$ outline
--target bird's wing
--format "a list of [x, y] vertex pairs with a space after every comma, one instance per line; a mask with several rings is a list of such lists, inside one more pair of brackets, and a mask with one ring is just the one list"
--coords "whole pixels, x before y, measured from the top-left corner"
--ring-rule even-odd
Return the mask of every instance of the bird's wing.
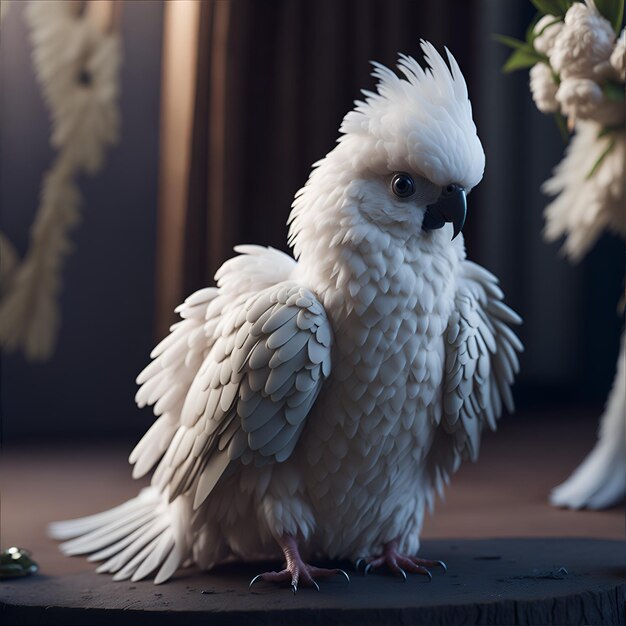
[[195, 509], [204, 501], [231, 462], [260, 465], [269, 462], [282, 462], [290, 456], [305, 424], [305, 419], [319, 392], [323, 382], [330, 375], [332, 331], [324, 309], [312, 292], [291, 281], [285, 281], [254, 294], [242, 294], [224, 309], [213, 332], [215, 340], [189, 388], [184, 401], [180, 422], [153, 477], [153, 483], [168, 491], [170, 500], [193, 489]]
[[216, 274], [217, 287], [201, 289], [190, 296], [176, 310], [182, 319], [171, 327], [169, 335], [155, 347], [151, 354], [152, 362], [138, 375], [137, 382], [140, 387], [135, 397], [139, 408], [151, 404], [157, 419], [132, 452], [129, 461], [134, 464], [133, 473], [134, 478], [142, 477], [161, 459], [181, 424], [183, 406], [193, 381], [218, 337], [216, 330], [222, 316], [230, 310], [237, 298], [261, 290], [288, 278], [297, 264], [291, 257], [273, 248], [249, 245], [235, 247], [239, 254], [223, 264]]
[[497, 278], [477, 264], [465, 260], [458, 284], [454, 308], [444, 335], [445, 347], [445, 365], [442, 408], [440, 419], [428, 462], [434, 483], [439, 487], [449, 474], [456, 469], [463, 458], [469, 457], [474, 461], [478, 456], [481, 432], [486, 423], [493, 431], [505, 405], [510, 412], [514, 409], [511, 386], [519, 369], [518, 352], [524, 350], [521, 342], [510, 327], [521, 323], [521, 318], [503, 302], [503, 294], [498, 285]]
[[175, 310], [183, 318], [170, 328], [170, 334], [155, 347], [150, 356], [154, 360], [137, 376], [137, 382], [140, 386], [135, 398], [137, 404], [141, 408], [147, 405], [153, 405], [153, 410], [157, 419], [136, 446], [129, 457], [129, 461], [134, 464], [133, 477], [137, 478], [146, 474], [164, 454], [179, 425], [184, 401], [193, 380], [214, 340], [213, 336], [205, 334], [206, 316], [213, 309], [221, 309], [225, 303], [217, 288], [206, 288], [196, 292]]

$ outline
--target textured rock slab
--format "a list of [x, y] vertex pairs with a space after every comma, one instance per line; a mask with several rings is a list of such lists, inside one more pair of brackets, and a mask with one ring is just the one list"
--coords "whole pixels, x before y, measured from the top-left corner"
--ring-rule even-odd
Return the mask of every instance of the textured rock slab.
[[193, 624], [214, 625], [263, 624], [304, 626], [310, 624], [377, 624], [445, 625], [476, 624], [624, 624], [624, 544], [615, 540], [550, 539], [447, 540], [426, 541], [421, 552], [423, 556], [445, 560], [449, 568], [447, 576], [435, 571], [432, 583], [419, 576], [410, 576], [407, 584], [380, 572], [366, 577], [352, 572], [349, 586], [341, 577], [321, 581], [321, 594], [303, 587], [295, 597], [289, 589], [262, 584], [249, 593], [248, 582], [254, 574], [267, 569], [260, 565], [228, 565], [211, 574], [188, 570], [166, 585], [155, 586], [150, 582], [113, 582], [110, 577], [93, 573], [58, 576], [43, 576], [0, 582], [0, 624]]

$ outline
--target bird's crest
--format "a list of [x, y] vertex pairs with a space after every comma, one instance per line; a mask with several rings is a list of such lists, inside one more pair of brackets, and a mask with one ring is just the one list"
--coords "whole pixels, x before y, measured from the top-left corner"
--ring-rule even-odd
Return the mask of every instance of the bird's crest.
[[420, 41], [427, 67], [423, 68], [413, 57], [401, 54], [397, 65], [402, 77], [375, 61], [373, 75], [377, 80], [376, 93], [364, 90], [365, 100], [355, 102], [355, 109], [346, 114], [340, 129], [343, 134], [341, 142], [352, 136], [371, 137], [377, 150], [384, 149], [388, 163], [405, 163], [434, 182], [443, 185], [453, 181], [470, 188], [480, 181], [484, 168], [484, 153], [477, 135], [465, 81], [457, 62], [446, 47], [448, 65], [431, 43]]

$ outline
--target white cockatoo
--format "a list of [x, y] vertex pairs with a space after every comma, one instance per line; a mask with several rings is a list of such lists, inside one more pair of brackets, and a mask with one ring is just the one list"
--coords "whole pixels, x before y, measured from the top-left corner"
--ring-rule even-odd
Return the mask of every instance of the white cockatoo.
[[206, 570], [223, 561], [285, 556], [285, 569], [254, 578], [297, 585], [317, 586], [315, 579], [341, 572], [307, 565], [303, 557], [358, 560], [369, 571], [383, 565], [406, 579], [405, 571], [430, 575], [427, 568], [441, 563], [417, 558], [424, 510], [465, 457], [476, 459], [483, 427], [495, 428], [503, 404], [512, 411], [510, 386], [518, 369], [517, 352], [523, 348], [509, 326], [521, 320], [503, 301], [495, 276], [466, 259], [461, 229], [466, 215], [466, 195], [482, 178], [485, 157], [472, 118], [466, 85], [456, 60], [447, 52], [448, 65], [430, 43], [421, 42], [428, 69], [402, 54], [397, 65], [402, 77], [375, 63], [376, 90], [344, 117], [337, 146], [315, 165], [306, 185], [296, 194], [290, 219], [290, 241], [296, 260], [271, 248], [244, 246], [216, 272], [217, 286], [196, 291], [177, 310], [182, 319], [152, 353], [152, 362], [139, 376], [138, 406], [153, 405], [157, 420], [130, 455], [136, 478], [156, 467], [150, 487], [117, 508], [87, 518], [54, 524], [51, 529], [66, 554], [88, 554], [116, 579], [138, 580], [156, 573], [155, 584], [167, 580], [181, 565], [193, 563]]

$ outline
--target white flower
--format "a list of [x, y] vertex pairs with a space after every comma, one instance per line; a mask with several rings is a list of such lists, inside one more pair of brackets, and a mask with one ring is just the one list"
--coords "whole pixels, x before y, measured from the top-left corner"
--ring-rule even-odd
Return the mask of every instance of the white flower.
[[594, 67], [608, 60], [611, 55], [615, 38], [614, 32], [610, 23], [598, 13], [594, 7], [576, 1], [566, 13], [563, 27], [557, 35], [552, 49], [549, 55], [551, 67], [564, 79], [572, 77], [587, 78], [594, 76]]
[[624, 119], [624, 108], [623, 103], [607, 101], [599, 85], [592, 80], [584, 78], [569, 78], [562, 81], [556, 93], [556, 98], [560, 104], [563, 115], [569, 118], [571, 126], [575, 120], [593, 120], [608, 126], [616, 124]]
[[562, 113], [566, 116], [571, 116], [581, 119], [586, 119], [590, 118], [603, 99], [602, 91], [598, 84], [589, 79], [579, 78], [570, 78], [562, 81], [556, 94], [556, 97], [561, 106]]
[[536, 36], [533, 42], [534, 49], [541, 54], [549, 55], [553, 49], [556, 37], [563, 27], [563, 22], [558, 18], [552, 15], [545, 15], [538, 21], [533, 30]]
[[626, 81], [626, 29], [623, 29], [616, 43], [613, 51], [610, 57], [610, 63], [620, 81]]
[[541, 112], [546, 113], [554, 112], [559, 110], [559, 104], [555, 98], [558, 87], [555, 82], [550, 68], [546, 63], [540, 62], [532, 67], [530, 71], [530, 87], [534, 101], [537, 107]]

